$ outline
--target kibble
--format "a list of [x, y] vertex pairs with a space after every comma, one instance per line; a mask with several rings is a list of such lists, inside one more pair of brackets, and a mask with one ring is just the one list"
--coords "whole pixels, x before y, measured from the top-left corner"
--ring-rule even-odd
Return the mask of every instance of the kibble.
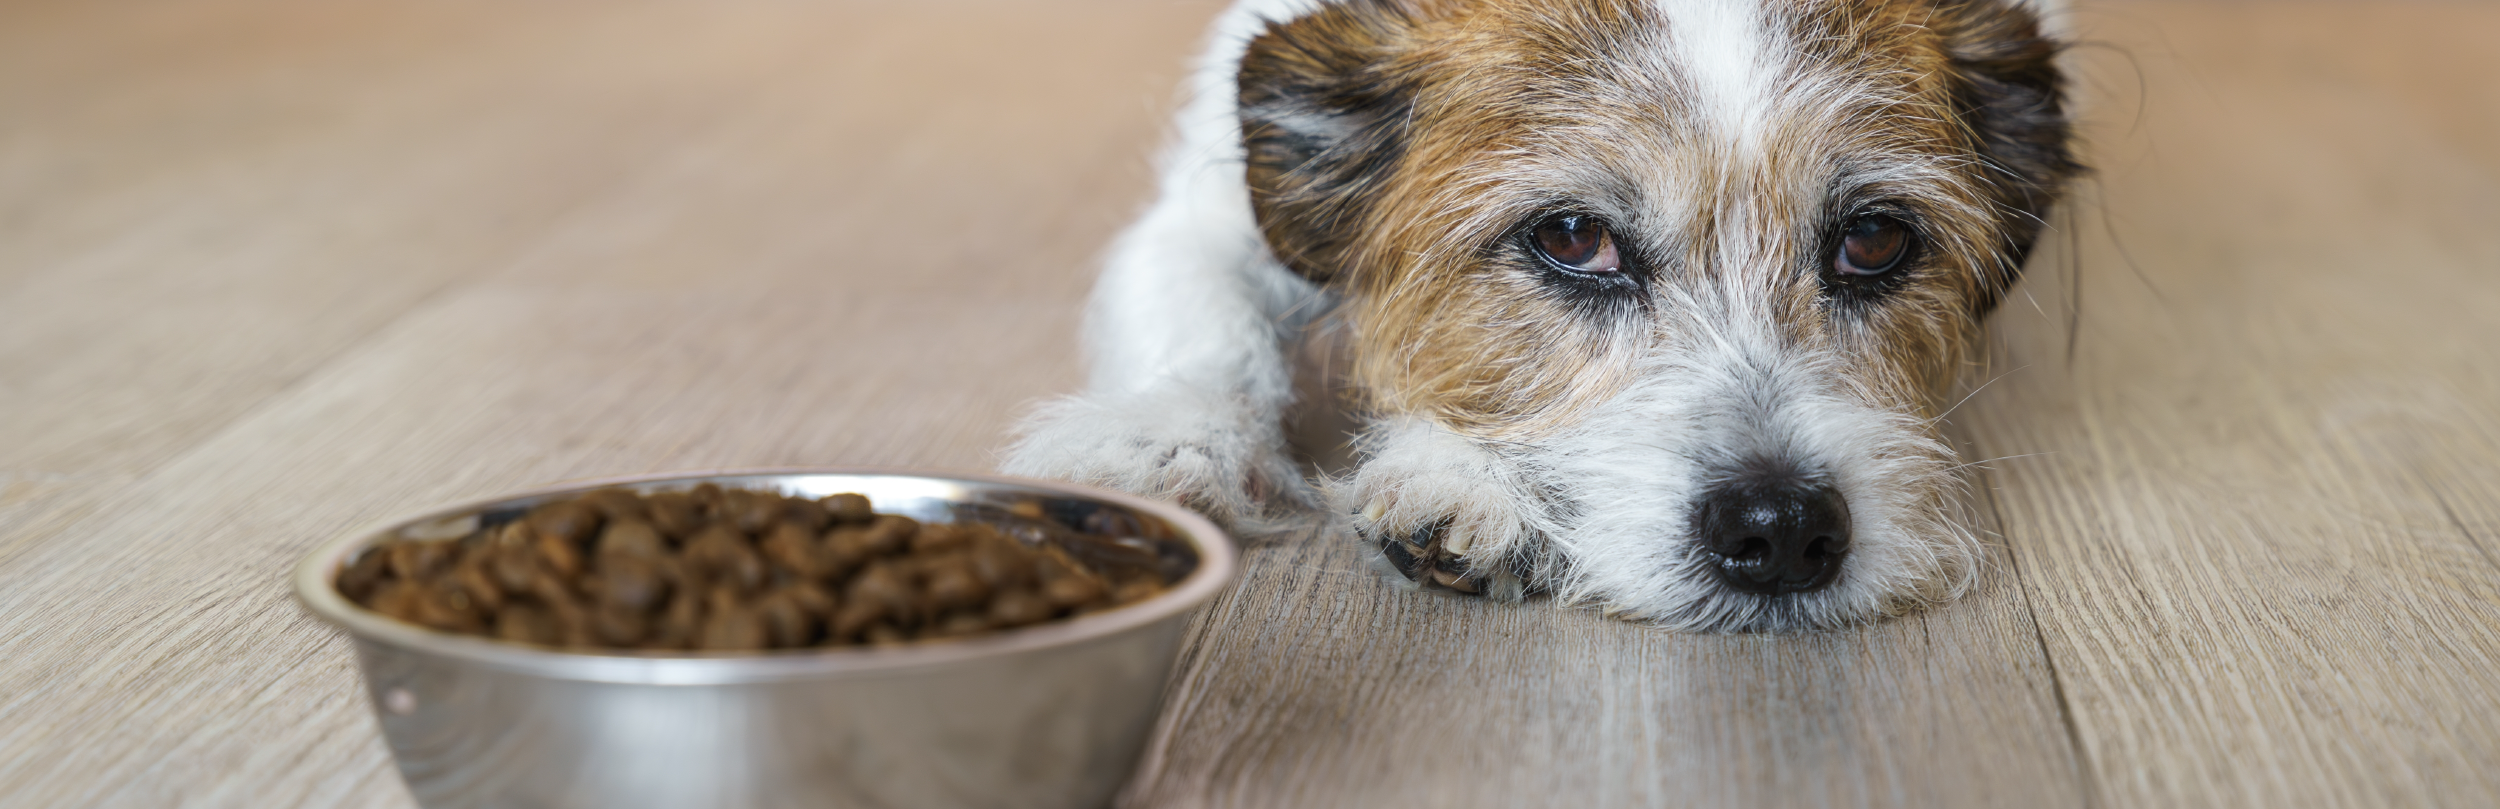
[[981, 635], [1136, 603], [1163, 591], [1169, 584], [1151, 570], [1093, 568], [1054, 544], [1028, 544], [984, 523], [925, 524], [901, 515], [877, 514], [867, 496], [846, 493], [813, 500], [705, 483], [690, 490], [646, 495], [610, 488], [539, 506], [518, 518], [459, 539], [403, 540], [373, 547], [348, 563], [337, 576], [339, 592], [368, 609], [429, 628], [533, 645], [591, 650], [738, 651], [855, 645], [889, 645]]

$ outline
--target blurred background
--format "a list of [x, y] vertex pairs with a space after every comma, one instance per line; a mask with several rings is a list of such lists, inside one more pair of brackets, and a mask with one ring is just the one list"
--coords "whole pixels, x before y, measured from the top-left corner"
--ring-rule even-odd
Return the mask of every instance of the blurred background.
[[[0, 805], [407, 806], [341, 642], [287, 601], [283, 571], [317, 543], [393, 513], [565, 478], [729, 466], [847, 463], [985, 470], [1021, 406], [1079, 383], [1075, 331], [1098, 249], [1145, 199], [1173, 88], [1219, 0], [620, 0], [136, 0], [102, 3], [0, 2]], [[1792, 638], [1678, 637], [1545, 606], [1497, 607], [1387, 588], [1338, 537], [1266, 538], [1251, 549], [1246, 583], [1203, 613], [1129, 805], [2489, 805], [2500, 801], [2500, 708], [2500, 246], [2500, 6], [2463, 2], [2077, 2], [2063, 14], [2091, 178], [1994, 324], [1998, 350], [1953, 418], [1996, 560], [1979, 592], [1952, 605], [1862, 629]]]

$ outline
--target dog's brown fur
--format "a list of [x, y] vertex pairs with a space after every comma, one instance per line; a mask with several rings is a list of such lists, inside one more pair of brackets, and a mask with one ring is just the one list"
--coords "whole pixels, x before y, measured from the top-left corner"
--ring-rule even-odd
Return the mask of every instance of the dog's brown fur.
[[[1833, 348], [1870, 404], [1925, 411], [1959, 370], [1980, 319], [2008, 290], [2058, 188], [2073, 173], [2053, 46], [2027, 12], [1980, 0], [1802, 1], [1773, 20], [1800, 60], [1793, 97], [1771, 99], [1750, 156], [1738, 156], [1698, 123], [1700, 98], [1670, 66], [1642, 58], [1665, 23], [1644, 0], [1553, 1], [1353, 0], [1269, 29], [1240, 62], [1241, 109], [1253, 205], [1272, 251], [1296, 272], [1344, 291], [1356, 337], [1355, 379], [1379, 412], [1420, 414], [1477, 439], [1531, 440], [1619, 391], [1641, 346], [1665, 335], [1644, 307], [1677, 305], [1662, 287], [1748, 292], [1772, 300], [1786, 339]], [[1647, 299], [1593, 302], [1559, 294], [1523, 265], [1512, 238], [1539, 215], [1565, 205], [1602, 215], [1649, 274]], [[1913, 215], [1927, 246], [1881, 296], [1833, 294], [1824, 278], [1841, 220], [1870, 203]]]

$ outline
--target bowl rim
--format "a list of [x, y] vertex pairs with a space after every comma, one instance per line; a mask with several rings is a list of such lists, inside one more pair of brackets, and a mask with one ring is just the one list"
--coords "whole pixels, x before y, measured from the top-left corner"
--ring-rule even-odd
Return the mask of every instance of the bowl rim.
[[[1239, 559], [1235, 541], [1206, 518], [1175, 504], [1074, 483], [942, 470], [844, 466], [731, 468], [578, 479], [424, 510], [372, 523], [320, 546], [297, 565], [293, 575], [296, 598], [309, 612], [358, 639], [552, 679], [646, 685], [714, 685], [903, 674], [972, 660], [1084, 645], [1185, 614], [1209, 599], [1234, 577]], [[1109, 610], [976, 637], [891, 647], [836, 647], [763, 653], [599, 654], [557, 650], [429, 629], [373, 612], [347, 599], [332, 583], [349, 555], [412, 525], [478, 512], [511, 501], [579, 493], [616, 486], [742, 478], [793, 476], [894, 477], [1014, 488], [1099, 500], [1150, 514], [1169, 522], [1199, 555], [1199, 565], [1181, 581], [1147, 600]]]

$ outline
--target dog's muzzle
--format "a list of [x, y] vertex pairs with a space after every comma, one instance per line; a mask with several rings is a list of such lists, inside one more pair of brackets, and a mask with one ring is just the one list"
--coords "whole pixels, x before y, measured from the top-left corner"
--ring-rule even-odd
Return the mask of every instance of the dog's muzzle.
[[1757, 473], [1738, 476], [1708, 488], [1697, 505], [1695, 531], [1706, 562], [1725, 584], [1736, 591], [1768, 596], [1810, 592], [1823, 589], [1836, 580], [1851, 542], [1849, 511], [1843, 495], [1831, 484], [1793, 473]]

